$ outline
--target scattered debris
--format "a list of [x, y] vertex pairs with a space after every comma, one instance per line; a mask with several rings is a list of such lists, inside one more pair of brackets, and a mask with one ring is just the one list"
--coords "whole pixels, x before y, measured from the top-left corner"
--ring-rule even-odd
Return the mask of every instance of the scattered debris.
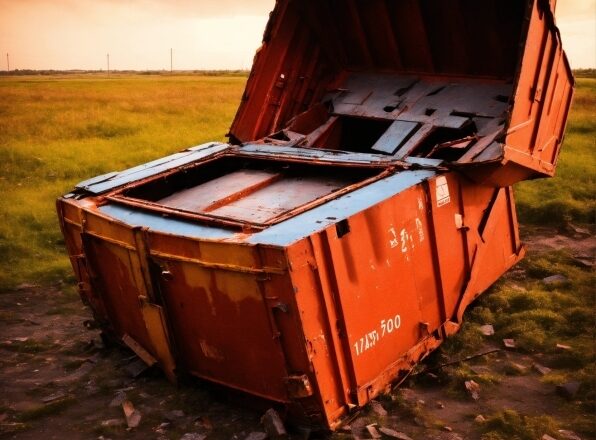
[[117, 427], [122, 426], [126, 423], [121, 419], [111, 419], [103, 421], [101, 423], [102, 428], [103, 427]]
[[42, 399], [42, 402], [47, 404], [61, 400], [67, 397], [67, 394], [66, 394], [62, 392], [59, 392], [52, 394]]
[[566, 277], [562, 275], [558, 274], [556, 275], [550, 276], [543, 279], [542, 281], [545, 285], [550, 286], [565, 284], [569, 281], [567, 277]]
[[31, 338], [27, 337], [16, 337], [12, 339], [14, 341], [23, 343], [28, 341]]
[[438, 382], [439, 380], [439, 376], [431, 372], [427, 372], [425, 376], [428, 380], [429, 379], [434, 382]]
[[419, 406], [423, 406], [427, 403], [424, 400], [420, 399], [419, 398], [416, 402], [417, 405]]
[[480, 330], [483, 335], [488, 336], [492, 336], [496, 333], [495, 332], [493, 325], [488, 324], [480, 327]]
[[510, 361], [509, 361], [504, 365], [505, 371], [505, 373], [511, 375], [522, 375], [526, 373], [527, 371], [527, 367], [518, 363]]
[[404, 433], [396, 431], [392, 429], [383, 427], [381, 427], [377, 430], [379, 431], [384, 435], [390, 437], [400, 440], [413, 440], [413, 439]]
[[370, 406], [374, 413], [379, 416], [383, 417], [387, 416], [388, 412], [385, 409], [381, 403], [375, 400], [370, 401]]
[[125, 415], [127, 424], [129, 428], [135, 428], [139, 426], [142, 416], [140, 412], [134, 408], [134, 405], [128, 399], [122, 403], [122, 407]]
[[20, 291], [24, 290], [28, 290], [40, 287], [41, 286], [37, 284], [25, 283], [21, 283], [23, 284], [19, 284], [16, 288], [16, 290]]
[[166, 422], [162, 423], [154, 429], [154, 433], [155, 432], [158, 434], [165, 434], [168, 429], [171, 425], [169, 422]]
[[566, 231], [575, 235], [575, 238], [587, 237], [591, 237], [591, 233], [589, 229], [580, 227], [568, 222], [565, 226], [564, 228]]
[[567, 430], [559, 430], [558, 432], [561, 438], [565, 440], [582, 440], [575, 432]]
[[560, 344], [556, 344], [556, 348], [562, 350], [568, 351], [572, 349], [572, 347], [568, 345]]
[[553, 437], [547, 434], [544, 434], [541, 438], [541, 440], [558, 440]]
[[195, 433], [186, 433], [179, 439], [182, 440], [205, 440], [207, 436], [203, 434]]
[[267, 439], [267, 434], [263, 432], [252, 432], [244, 439], [247, 440], [263, 440]]
[[213, 429], [213, 425], [211, 421], [208, 417], [202, 416], [201, 416], [195, 419], [195, 425], [209, 431]]
[[479, 391], [480, 393], [480, 385], [471, 379], [470, 381], [466, 381], [464, 384], [466, 389], [471, 397], [475, 400], [479, 400], [480, 396]]
[[505, 347], [505, 348], [512, 349], [516, 348], [516, 344], [514, 339], [503, 339], [503, 343]]
[[485, 422], [486, 422], [486, 418], [482, 415], [477, 415], [474, 420], [476, 423], [481, 424]]
[[133, 386], [128, 386], [130, 387], [119, 388], [114, 391], [118, 392], [126, 392], [135, 390], [135, 387]]
[[350, 428], [352, 436], [356, 439], [360, 439], [362, 435], [364, 430], [367, 423], [366, 419], [362, 417], [359, 417], [350, 421]]
[[550, 373], [551, 373], [552, 370], [549, 368], [541, 365], [537, 363], [532, 364], [532, 368], [540, 374], [544, 376]]
[[441, 402], [440, 401], [436, 403], [436, 407], [439, 409], [444, 409], [445, 407], [445, 405]]
[[168, 411], [164, 416], [167, 421], [173, 422], [181, 418], [185, 417], [185, 413], [181, 410], [171, 410], [173, 411]]
[[123, 392], [118, 392], [111, 402], [110, 401], [109, 407], [120, 407], [127, 398], [126, 394]]
[[366, 426], [366, 430], [367, 430], [372, 439], [378, 439], [382, 437], [378, 430], [376, 428], [376, 424], [371, 424]]
[[139, 377], [150, 368], [144, 361], [136, 357], [135, 360], [124, 367], [124, 369], [131, 377], [135, 379]]
[[261, 422], [265, 429], [265, 431], [268, 435], [270, 439], [275, 439], [284, 438], [288, 435], [283, 422], [277, 411], [273, 409], [270, 409], [265, 412], [261, 419]]
[[568, 399], [573, 399], [577, 395], [582, 383], [574, 381], [559, 385], [556, 388], [556, 390], [559, 395]]
[[442, 429], [447, 432], [452, 432], [453, 430], [453, 428], [449, 426], [443, 426]]
[[[144, 361], [149, 367], [154, 365], [158, 362], [152, 355], [135, 340], [129, 335], [125, 334], [121, 339], [124, 344], [134, 352], [139, 359]], [[136, 358], [134, 355], [131, 360]]]

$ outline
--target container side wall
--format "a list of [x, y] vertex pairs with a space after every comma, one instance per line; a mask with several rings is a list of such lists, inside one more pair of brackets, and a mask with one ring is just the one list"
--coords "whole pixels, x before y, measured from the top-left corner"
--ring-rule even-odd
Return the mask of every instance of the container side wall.
[[59, 199], [57, 202], [58, 215], [68, 254], [77, 281], [78, 291], [81, 298], [84, 303], [89, 305], [93, 312], [95, 320], [104, 325], [108, 326], [108, 316], [103, 302], [91, 285], [91, 280], [87, 266], [87, 259], [83, 249], [82, 234], [83, 228], [80, 207], [65, 199]]
[[[269, 293], [272, 285], [283, 285], [287, 279], [282, 251], [276, 257], [264, 260], [258, 247], [202, 241], [148, 231], [147, 236], [148, 251], [157, 301], [164, 309], [170, 332], [173, 349], [180, 370], [205, 379], [272, 400], [285, 403], [289, 401], [285, 381], [289, 374], [277, 322], [276, 307], [290, 311], [290, 306], [282, 306], [286, 300], [281, 293], [274, 297]], [[297, 333], [288, 331], [288, 335]]]
[[460, 326], [464, 310], [475, 297], [493, 283], [522, 256], [511, 189], [476, 185], [454, 172], [428, 180], [389, 199], [337, 223], [292, 246], [288, 252], [306, 343], [327, 423], [333, 427], [351, 405], [364, 405], [411, 368]]

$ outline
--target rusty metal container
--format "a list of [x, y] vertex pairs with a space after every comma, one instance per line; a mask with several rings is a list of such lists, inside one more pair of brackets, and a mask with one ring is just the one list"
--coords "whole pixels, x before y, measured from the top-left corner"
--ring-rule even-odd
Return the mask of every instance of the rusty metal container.
[[553, 18], [554, 2], [528, 0], [470, 1], [376, 0], [278, 1], [273, 12], [227, 144], [205, 144], [141, 166], [88, 180], [58, 200], [57, 209], [82, 298], [90, 306], [105, 332], [126, 344], [149, 364], [158, 364], [173, 382], [183, 372], [285, 405], [292, 421], [334, 429], [352, 411], [384, 391], [460, 327], [466, 307], [523, 256], [511, 183], [554, 173], [574, 84]]

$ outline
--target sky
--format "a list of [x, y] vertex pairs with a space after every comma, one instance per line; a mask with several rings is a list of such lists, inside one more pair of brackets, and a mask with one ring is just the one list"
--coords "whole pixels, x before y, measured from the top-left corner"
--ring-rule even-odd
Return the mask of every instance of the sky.
[[[170, 49], [173, 49], [173, 67], [177, 70], [212, 69], [247, 69], [251, 67], [254, 54], [260, 44], [269, 12], [274, 7], [275, 0], [0, 0], [0, 70], [7, 70], [6, 52], [9, 54], [10, 69], [82, 69], [97, 70], [106, 68], [109, 52], [111, 70], [157, 70], [170, 68]], [[573, 68], [596, 68], [596, 0], [558, 0], [557, 22], [561, 30], [564, 44]]]

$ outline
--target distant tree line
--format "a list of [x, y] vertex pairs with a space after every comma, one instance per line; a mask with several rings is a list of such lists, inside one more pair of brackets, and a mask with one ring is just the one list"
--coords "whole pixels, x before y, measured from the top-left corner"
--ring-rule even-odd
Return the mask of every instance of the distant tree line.
[[[84, 70], [80, 69], [64, 70], [56, 70], [52, 69], [46, 70], [22, 69], [16, 69], [9, 71], [0, 71], [0, 76], [22, 76], [37, 75], [41, 76], [60, 75], [101, 74], [99, 75], [106, 75], [108, 71], [102, 70]], [[248, 75], [249, 71], [245, 70], [174, 70], [173, 75], [180, 74], [185, 75], [189, 74], [209, 76], [244, 75]], [[110, 70], [109, 74], [119, 74], [123, 75], [127, 74], [146, 75], [171, 75], [170, 70]]]
[[595, 78], [596, 76], [596, 69], [590, 68], [592, 69], [575, 69], [573, 74], [577, 77], [591, 78]]
[[[9, 72], [5, 71], [0, 71], [0, 76], [4, 76], [47, 75], [63, 75], [86, 74], [106, 74], [106, 70], [52, 70], [54, 69], [46, 70], [16, 69]], [[186, 75], [190, 74], [197, 75], [211, 76], [242, 75], [248, 75], [249, 70], [176, 70], [172, 74]], [[167, 70], [110, 70], [110, 75], [115, 74], [157, 75], [170, 75], [171, 73]], [[589, 69], [575, 69], [573, 74], [577, 77], [588, 78], [596, 78], [596, 69], [591, 68]]]

